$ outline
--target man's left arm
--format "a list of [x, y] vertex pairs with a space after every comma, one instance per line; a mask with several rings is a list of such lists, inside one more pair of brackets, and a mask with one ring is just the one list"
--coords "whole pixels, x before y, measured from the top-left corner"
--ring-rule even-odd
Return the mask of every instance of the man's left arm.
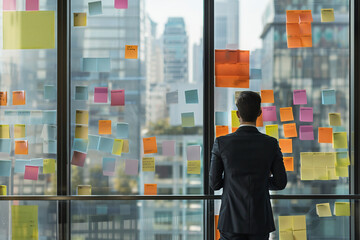
[[210, 179], [210, 185], [213, 190], [218, 190], [222, 188], [223, 188], [223, 175], [224, 167], [223, 162], [221, 158], [221, 154], [219, 148], [219, 143], [218, 139], [216, 139], [213, 146], [211, 157], [211, 161], [210, 174], [209, 173]]

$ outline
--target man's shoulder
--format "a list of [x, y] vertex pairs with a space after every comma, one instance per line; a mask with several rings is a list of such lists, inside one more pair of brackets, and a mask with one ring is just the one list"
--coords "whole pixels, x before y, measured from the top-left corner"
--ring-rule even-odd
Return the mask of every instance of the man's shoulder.
[[257, 138], [257, 140], [262, 140], [272, 142], [277, 142], [277, 139], [266, 134], [260, 132], [252, 133], [251, 134], [240, 131], [236, 132], [234, 132], [223, 136], [217, 137], [218, 141], [222, 141], [231, 140], [232, 138], [236, 138], [241, 137], [241, 138], [245, 137], [250, 138]]

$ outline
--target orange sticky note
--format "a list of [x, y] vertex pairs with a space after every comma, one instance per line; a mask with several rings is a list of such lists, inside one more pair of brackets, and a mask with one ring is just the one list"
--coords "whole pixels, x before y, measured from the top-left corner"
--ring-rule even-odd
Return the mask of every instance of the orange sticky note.
[[151, 137], [147, 138], [143, 138], [143, 140], [144, 154], [158, 153], [157, 152], [157, 148], [156, 137]]
[[318, 130], [318, 142], [321, 143], [332, 143], [333, 129], [331, 128], [323, 127], [319, 127]]
[[311, 36], [312, 34], [312, 30], [311, 23], [300, 23], [302, 24], [298, 24], [301, 36]]
[[144, 184], [144, 195], [157, 195], [157, 184]]
[[28, 154], [28, 141], [26, 140], [17, 140], [19, 141], [15, 141], [15, 154], [26, 155]]
[[287, 138], [297, 137], [297, 133], [296, 124], [294, 123], [290, 123], [288, 124], [284, 124], [283, 126], [284, 136]]
[[125, 45], [125, 59], [137, 59], [138, 57], [138, 46], [136, 45]]
[[263, 127], [263, 118], [262, 114], [257, 118], [256, 123], [256, 127]]
[[301, 10], [299, 14], [299, 20], [300, 18], [299, 22], [301, 23], [305, 23], [303, 22], [309, 23], [313, 22], [313, 19], [311, 10]]
[[226, 135], [229, 133], [229, 127], [227, 126], [216, 126], [216, 137], [218, 137]]
[[245, 50], [238, 50], [220, 49], [222, 50], [217, 49], [216, 51], [215, 49], [215, 64], [228, 63], [236, 63], [240, 62], [249, 63], [249, 60], [250, 52]]
[[215, 228], [214, 228], [216, 232], [215, 233], [215, 239], [220, 239], [220, 233], [217, 227], [218, 227], [219, 215], [215, 215]]
[[301, 37], [302, 47], [312, 47], [312, 36], [303, 36]]
[[283, 157], [283, 160], [286, 171], [294, 171], [294, 166], [293, 157]]
[[98, 134], [112, 134], [111, 120], [99, 120], [98, 124], [99, 124]]
[[288, 23], [287, 22], [286, 27], [287, 36], [300, 36], [301, 32], [300, 31], [300, 25], [297, 23]]
[[287, 10], [286, 13], [286, 23], [299, 23], [300, 21], [300, 11], [298, 10]]
[[289, 121], [293, 121], [294, 120], [293, 111], [292, 107], [286, 107], [284, 108], [280, 108], [280, 116], [281, 122]]
[[11, 104], [16, 105], [25, 105], [25, 91], [13, 91], [13, 97], [12, 101], [13, 103]]
[[217, 87], [238, 88], [249, 88], [250, 84], [249, 83], [249, 78], [251, 77], [243, 76], [216, 76], [216, 80], [215, 85]]
[[292, 139], [279, 139], [279, 145], [281, 149], [281, 152], [284, 153], [291, 153], [293, 152], [292, 143]]
[[287, 42], [288, 48], [301, 48], [303, 45], [301, 39], [301, 37], [297, 36], [291, 36], [290, 38], [290, 35], [287, 39]]
[[232, 133], [236, 132], [238, 128], [232, 128]]
[[274, 103], [274, 94], [273, 90], [261, 90], [261, 103]]
[[4, 92], [0, 92], [0, 106], [6, 106], [7, 104], [7, 93], [6, 91]]

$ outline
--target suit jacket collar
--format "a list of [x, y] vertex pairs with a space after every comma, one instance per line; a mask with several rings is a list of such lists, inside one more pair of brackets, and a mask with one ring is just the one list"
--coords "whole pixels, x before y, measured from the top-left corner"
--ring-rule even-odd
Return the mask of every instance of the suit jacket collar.
[[258, 127], [250, 126], [241, 126], [243, 127], [239, 127], [236, 131], [236, 133], [243, 132], [255, 132], [253, 133], [259, 132], [257, 128]]

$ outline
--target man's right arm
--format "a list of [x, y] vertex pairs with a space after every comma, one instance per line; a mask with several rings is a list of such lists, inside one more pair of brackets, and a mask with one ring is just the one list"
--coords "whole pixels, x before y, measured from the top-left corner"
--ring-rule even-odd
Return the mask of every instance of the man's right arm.
[[224, 169], [223, 162], [221, 158], [221, 154], [220, 153], [218, 139], [216, 139], [214, 143], [212, 151], [211, 160], [210, 175], [209, 173], [210, 179], [210, 185], [213, 190], [218, 190], [222, 188], [223, 186], [223, 173]]
[[282, 190], [286, 187], [287, 181], [287, 176], [285, 168], [283, 161], [283, 156], [278, 143], [279, 142], [275, 141], [275, 156], [272, 163], [271, 167], [271, 171], [272, 175], [269, 179], [269, 189], [272, 190]]

